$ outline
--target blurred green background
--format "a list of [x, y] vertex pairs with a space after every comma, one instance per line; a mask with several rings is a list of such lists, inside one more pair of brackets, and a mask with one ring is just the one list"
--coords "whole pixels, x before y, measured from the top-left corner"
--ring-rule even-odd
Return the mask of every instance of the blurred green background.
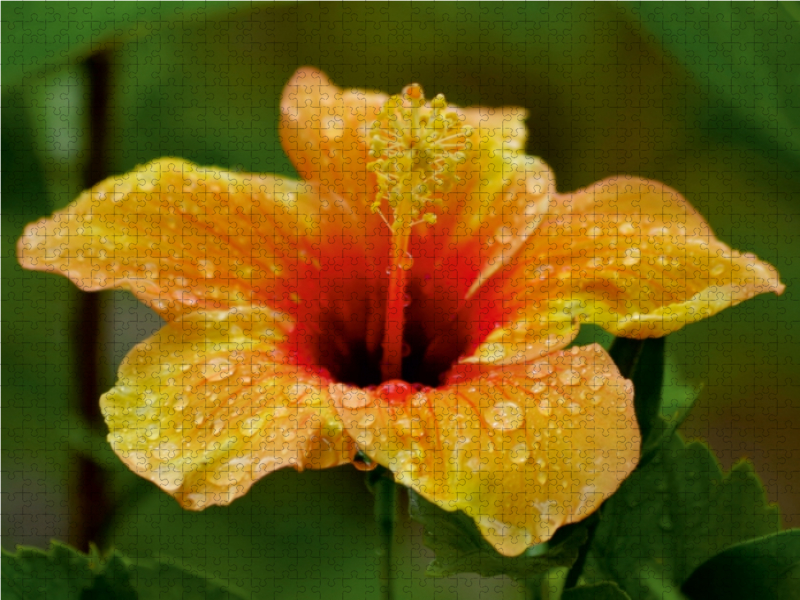
[[[295, 174], [280, 145], [276, 131], [281, 90], [296, 67], [318, 66], [340, 85], [396, 92], [412, 81], [461, 105], [522, 105], [530, 111], [528, 153], [543, 157], [555, 171], [559, 191], [569, 191], [612, 174], [626, 173], [660, 180], [682, 192], [705, 216], [720, 239], [776, 265], [788, 289], [782, 297], [762, 296], [669, 336], [667, 406], [681, 404], [696, 385], [703, 385], [698, 405], [682, 429], [689, 437], [706, 438], [727, 469], [742, 456], [753, 460], [772, 501], [780, 503], [786, 526], [800, 526], [800, 307], [796, 285], [800, 279], [800, 14], [797, 3], [626, 4], [470, 3], [220, 3], [2, 2], [2, 389], [2, 545], [46, 545], [54, 537], [83, 547], [89, 539], [135, 557], [162, 556], [227, 580], [252, 597], [378, 597], [376, 532], [362, 474], [349, 467], [321, 472], [282, 471], [265, 478], [231, 507], [184, 513], [172, 499], [126, 471], [106, 446], [96, 407], [97, 396], [113, 384], [117, 365], [131, 346], [158, 328], [160, 320], [125, 293], [81, 294], [65, 278], [21, 271], [13, 248], [25, 224], [66, 205], [95, 178], [123, 172], [158, 156], [175, 155], [200, 163], [250, 171]], [[520, 593], [510, 579], [465, 577], [426, 580], [423, 569], [431, 554], [422, 546], [420, 529], [403, 519], [398, 536], [397, 573], [401, 598], [473, 598]], [[609, 339], [590, 329], [582, 336]]]

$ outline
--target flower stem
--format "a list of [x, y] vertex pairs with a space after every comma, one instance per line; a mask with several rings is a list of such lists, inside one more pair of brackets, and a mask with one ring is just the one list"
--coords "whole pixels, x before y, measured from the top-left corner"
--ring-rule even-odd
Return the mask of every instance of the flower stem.
[[382, 382], [401, 378], [402, 372], [404, 315], [406, 303], [407, 273], [413, 261], [408, 253], [410, 234], [408, 227], [401, 227], [397, 232], [393, 234], [391, 263], [389, 271], [389, 282], [386, 307], [386, 314], [382, 347], [381, 372]]
[[380, 537], [380, 546], [379, 551], [380, 565], [381, 599], [386, 600], [393, 600], [392, 571], [393, 545], [397, 511], [397, 487], [390, 473], [384, 473], [382, 468], [378, 467], [381, 472], [381, 476], [375, 477], [373, 487], [375, 497], [374, 514]]

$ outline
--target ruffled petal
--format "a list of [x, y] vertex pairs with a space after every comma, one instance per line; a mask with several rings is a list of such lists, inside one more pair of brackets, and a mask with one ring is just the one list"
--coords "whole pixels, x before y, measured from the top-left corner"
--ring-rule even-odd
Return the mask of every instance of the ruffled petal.
[[18, 258], [24, 267], [67, 275], [84, 291], [116, 287], [128, 289], [168, 320], [190, 311], [224, 309], [233, 306], [269, 306], [296, 314], [306, 301], [319, 303], [321, 296], [330, 297], [330, 261], [356, 263], [361, 277], [381, 277], [384, 257], [372, 259], [367, 249], [366, 231], [359, 215], [341, 198], [329, 192], [323, 192], [315, 185], [267, 175], [232, 173], [200, 166], [178, 159], [164, 157], [125, 175], [108, 179], [83, 194], [67, 208], [28, 226], [18, 245]]
[[581, 322], [597, 324], [617, 335], [637, 338], [660, 337], [764, 292], [782, 293], [784, 287], [775, 268], [751, 254], [742, 254], [716, 239], [702, 216], [677, 192], [658, 182], [629, 177], [613, 177], [571, 194], [551, 196], [537, 232], [528, 238], [523, 250], [512, 259], [502, 273], [482, 287], [469, 314], [475, 315], [472, 340], [482, 340], [480, 347], [470, 349], [472, 362], [520, 362], [533, 359], [571, 340]]
[[473, 518], [486, 539], [503, 555], [516, 555], [535, 544], [548, 540], [558, 527], [585, 518], [610, 496], [633, 470], [639, 457], [640, 436], [634, 413], [632, 385], [622, 377], [604, 349], [595, 345], [552, 354], [538, 363], [504, 367], [461, 365], [454, 368], [441, 388], [417, 390], [402, 382], [387, 382], [373, 392], [340, 385], [333, 386], [334, 403], [350, 435], [370, 458], [392, 470], [397, 480], [448, 511], [460, 509]]
[[323, 374], [303, 365], [305, 340], [287, 315], [262, 309], [235, 308], [229, 311], [211, 311], [189, 314], [165, 327], [132, 350], [120, 367], [117, 385], [101, 398], [101, 407], [110, 431], [108, 438], [114, 450], [128, 467], [174, 496], [184, 508], [201, 509], [210, 505], [227, 504], [243, 494], [259, 479], [281, 467], [326, 468], [348, 463], [355, 449], [334, 409], [328, 390], [330, 379]]

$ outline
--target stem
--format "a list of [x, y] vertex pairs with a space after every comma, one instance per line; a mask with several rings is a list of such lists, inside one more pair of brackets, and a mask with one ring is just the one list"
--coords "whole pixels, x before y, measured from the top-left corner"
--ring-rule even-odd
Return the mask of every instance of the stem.
[[374, 481], [375, 505], [374, 509], [380, 537], [380, 547], [379, 551], [380, 563], [381, 596], [383, 600], [393, 600], [392, 575], [392, 551], [397, 510], [397, 486], [389, 473], [383, 474]]
[[393, 235], [392, 246], [392, 256], [389, 277], [384, 334], [382, 346], [381, 373], [383, 382], [395, 379], [400, 379], [402, 374], [404, 317], [407, 280], [407, 271], [410, 267], [408, 253], [408, 248], [410, 236], [408, 228], [403, 227]]
[[[84, 187], [88, 189], [108, 176], [106, 149], [108, 142], [108, 124], [110, 79], [112, 64], [110, 53], [101, 51], [89, 57], [84, 63], [87, 74], [89, 91], [88, 122], [86, 126], [89, 135], [88, 156], [83, 174]], [[79, 411], [88, 426], [99, 431], [104, 429], [103, 420], [99, 406], [99, 359], [98, 346], [101, 303], [97, 294], [82, 294], [79, 303], [76, 336], [79, 360]], [[105, 484], [106, 476], [100, 466], [86, 456], [78, 456], [78, 474], [76, 480], [76, 503], [70, 535], [71, 543], [84, 551], [88, 550], [90, 542], [99, 542], [102, 524], [112, 511], [111, 505]]]

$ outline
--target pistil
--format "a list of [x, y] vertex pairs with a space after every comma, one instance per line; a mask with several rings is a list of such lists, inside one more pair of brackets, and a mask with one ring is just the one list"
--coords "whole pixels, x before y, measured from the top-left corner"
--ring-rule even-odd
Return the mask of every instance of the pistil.
[[381, 373], [383, 381], [400, 378], [402, 371], [404, 322], [409, 272], [413, 264], [409, 248], [412, 227], [421, 224], [434, 225], [437, 219], [434, 209], [441, 204], [442, 194], [450, 191], [458, 182], [457, 165], [467, 160], [464, 152], [469, 146], [470, 128], [462, 126], [459, 115], [453, 111], [448, 111], [444, 96], [438, 95], [427, 106], [420, 85], [412, 84], [404, 89], [401, 95], [392, 97], [385, 103], [371, 129], [370, 152], [373, 159], [367, 167], [375, 173], [378, 185], [376, 196], [371, 206], [372, 210], [383, 218], [391, 233], [389, 278], [382, 348]]
[[408, 272], [413, 264], [413, 260], [408, 253], [408, 246], [410, 238], [410, 228], [401, 228], [393, 237], [391, 247], [391, 260], [389, 270], [389, 281], [383, 341], [382, 345], [383, 353], [381, 363], [381, 371], [382, 381], [401, 379], [403, 352], [403, 335], [407, 292]]

